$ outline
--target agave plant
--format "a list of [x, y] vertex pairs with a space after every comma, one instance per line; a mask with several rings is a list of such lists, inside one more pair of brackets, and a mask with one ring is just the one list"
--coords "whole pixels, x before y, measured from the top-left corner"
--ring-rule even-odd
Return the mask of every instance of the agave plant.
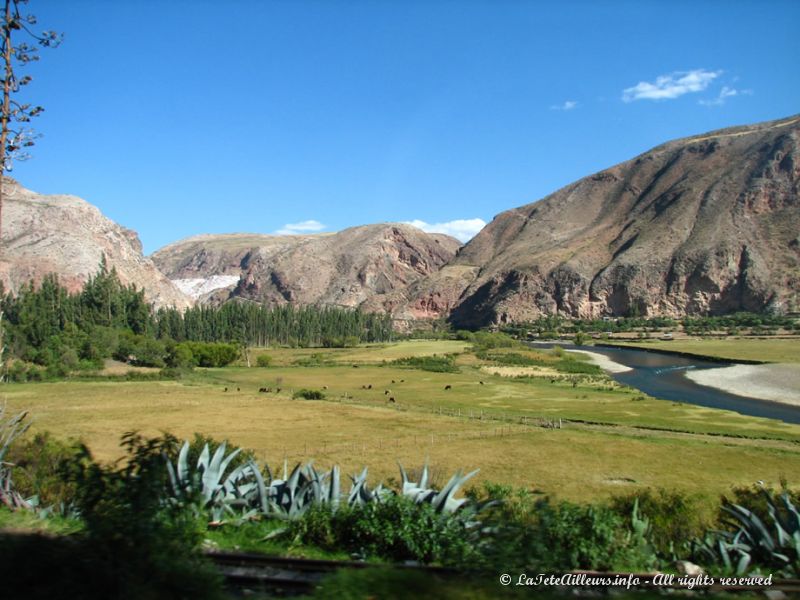
[[779, 496], [781, 507], [777, 505], [771, 494], [762, 489], [767, 502], [767, 507], [772, 527], [767, 525], [752, 511], [738, 504], [725, 504], [722, 509], [731, 517], [730, 524], [736, 527], [736, 531], [711, 531], [697, 546], [698, 552], [702, 558], [721, 565], [726, 571], [742, 574], [754, 567], [765, 567], [777, 572], [795, 575], [800, 575], [800, 511], [792, 502], [789, 494], [785, 492]]
[[365, 466], [363, 470], [359, 475], [351, 476], [352, 485], [348, 497], [348, 506], [360, 506], [375, 502], [381, 502], [392, 495], [392, 491], [385, 488], [380, 484], [371, 491], [367, 484], [367, 478], [368, 470]]
[[197, 505], [199, 509], [208, 511], [213, 522], [221, 522], [225, 515], [248, 518], [267, 507], [267, 494], [262, 475], [257, 465], [252, 460], [227, 472], [232, 460], [242, 451], [238, 448], [226, 456], [227, 446], [223, 441], [212, 454], [208, 444], [205, 444], [195, 466], [189, 463], [189, 441], [182, 444], [175, 466], [167, 459], [167, 467], [173, 500]]
[[422, 469], [419, 482], [411, 481], [402, 465], [399, 465], [402, 481], [402, 487], [401, 492], [403, 496], [413, 499], [417, 503], [430, 503], [440, 515], [444, 513], [450, 514], [455, 512], [467, 502], [466, 498], [455, 499], [454, 496], [464, 483], [477, 474], [479, 470], [475, 470], [465, 475], [459, 470], [455, 473], [441, 491], [427, 487], [429, 475], [427, 463]]
[[28, 508], [32, 506], [29, 501], [24, 499], [14, 488], [11, 469], [13, 465], [4, 461], [12, 442], [27, 431], [31, 423], [22, 423], [27, 415], [27, 410], [11, 417], [6, 418], [6, 408], [4, 404], [0, 409], [0, 502], [13, 509], [20, 508]]
[[339, 467], [335, 465], [329, 473], [319, 472], [313, 467], [313, 463], [309, 462], [305, 465], [297, 464], [289, 475], [287, 475], [287, 466], [284, 462], [284, 474], [283, 479], [277, 479], [272, 481], [267, 489], [268, 507], [267, 514], [281, 518], [293, 519], [302, 515], [313, 505], [329, 505], [334, 511], [338, 508], [341, 498], [341, 480]]

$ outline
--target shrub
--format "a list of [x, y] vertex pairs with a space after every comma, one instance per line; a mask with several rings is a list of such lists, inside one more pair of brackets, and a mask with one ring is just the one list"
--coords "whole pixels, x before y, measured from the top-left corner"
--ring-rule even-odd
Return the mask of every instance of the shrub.
[[638, 502], [639, 511], [647, 518], [650, 524], [653, 543], [661, 556], [668, 558], [683, 551], [686, 544], [692, 539], [701, 535], [708, 525], [703, 516], [700, 505], [700, 498], [681, 491], [661, 489], [653, 490], [648, 488], [625, 495], [612, 498], [611, 507], [621, 518], [627, 518], [633, 511], [634, 503]]
[[593, 364], [569, 357], [564, 357], [553, 365], [558, 371], [566, 373], [575, 374], [602, 375], [603, 373], [601, 368]]
[[388, 364], [395, 365], [406, 366], [412, 368], [433, 372], [459, 372], [458, 368], [455, 364], [455, 355], [446, 355], [440, 356], [434, 355], [432, 356], [414, 356], [401, 358], [393, 361]]
[[325, 398], [325, 394], [319, 390], [312, 390], [303, 388], [299, 390], [293, 394], [293, 399], [302, 398], [308, 400], [321, 400]]
[[343, 550], [366, 557], [382, 558], [394, 561], [412, 560], [427, 563], [462, 565], [476, 561], [479, 548], [472, 544], [466, 523], [457, 514], [439, 514], [430, 503], [417, 503], [402, 496], [391, 496], [380, 502], [374, 502], [352, 507], [342, 507], [336, 512], [325, 506], [314, 506], [300, 519], [289, 524], [289, 534], [294, 540], [329, 550]]
[[231, 363], [239, 357], [239, 349], [235, 344], [211, 342], [183, 342], [176, 345], [175, 353], [181, 352], [187, 357], [186, 350], [190, 352], [193, 358], [193, 365], [203, 367], [223, 367]]
[[257, 357], [256, 362], [257, 366], [262, 368], [266, 368], [270, 366], [272, 362], [272, 356], [265, 354], [261, 354]]
[[81, 536], [82, 562], [92, 561], [94, 576], [81, 584], [101, 597], [128, 598], [220, 598], [219, 576], [202, 558], [198, 551], [203, 537], [200, 523], [181, 503], [167, 502], [166, 489], [168, 476], [164, 464], [164, 455], [174, 451], [176, 440], [170, 436], [148, 440], [130, 432], [124, 436], [122, 444], [127, 452], [127, 462], [108, 465], [95, 462], [87, 448], [82, 446], [77, 455], [64, 465], [63, 473], [67, 481], [75, 487], [75, 502], [86, 527]]
[[80, 444], [75, 441], [67, 442], [53, 438], [49, 432], [38, 433], [32, 438], [22, 439], [10, 447], [5, 461], [14, 465], [13, 472], [14, 482], [21, 495], [25, 497], [38, 497], [40, 507], [56, 507], [69, 505], [74, 499], [74, 486], [64, 480], [61, 473], [61, 463], [76, 458], [80, 450]]

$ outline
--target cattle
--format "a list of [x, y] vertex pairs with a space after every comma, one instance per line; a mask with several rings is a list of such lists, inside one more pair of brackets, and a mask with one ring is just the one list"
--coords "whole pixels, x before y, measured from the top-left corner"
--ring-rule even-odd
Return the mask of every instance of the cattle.
[[327, 385], [323, 385], [322, 388], [324, 390], [328, 390], [328, 386]]
[[396, 403], [396, 401], [394, 397], [389, 397], [388, 401], [391, 403]]
[[228, 389], [226, 386], [224, 389], [224, 392], [227, 392], [228, 390]]
[[392, 382], [390, 383], [395, 384], [396, 383], [394, 379], [390, 381]]
[[384, 393], [384, 395], [389, 395], [391, 393], [390, 390], [385, 390]]
[[266, 393], [267, 389], [264, 387], [262, 387], [258, 389], [259, 393]]
[[276, 388], [276, 393], [280, 393], [281, 392], [281, 388]]
[[367, 389], [372, 389], [372, 384], [368, 384], [367, 387]]
[[481, 385], [484, 385], [484, 382], [483, 381], [479, 381], [480, 386]]
[[446, 385], [444, 389], [447, 390], [453, 389], [452, 388], [452, 386], [448, 384], [449, 385]]
[[237, 387], [237, 392], [240, 392], [241, 391], [239, 387]]

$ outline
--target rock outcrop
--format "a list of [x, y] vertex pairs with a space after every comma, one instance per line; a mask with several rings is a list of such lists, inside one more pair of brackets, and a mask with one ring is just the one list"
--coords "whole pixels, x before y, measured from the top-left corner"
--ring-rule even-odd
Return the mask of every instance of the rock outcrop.
[[97, 272], [102, 258], [105, 254], [108, 266], [116, 269], [122, 283], [144, 289], [147, 300], [157, 307], [165, 306], [188, 307], [191, 303], [190, 299], [174, 286], [142, 253], [142, 245], [136, 233], [119, 225], [102, 215], [96, 207], [77, 197], [65, 195], [41, 195], [26, 189], [7, 177], [4, 182], [2, 245], [0, 249], [0, 278], [6, 291], [14, 292], [29, 281], [39, 282], [47, 273], [55, 273], [63, 285], [73, 292], [80, 290], [88, 278]]
[[476, 326], [533, 319], [554, 313], [567, 316], [720, 314], [735, 311], [797, 311], [800, 271], [800, 116], [783, 120], [723, 130], [670, 142], [628, 161], [578, 181], [537, 202], [500, 213], [443, 268], [415, 284], [397, 313], [408, 318], [448, 316], [457, 326]]

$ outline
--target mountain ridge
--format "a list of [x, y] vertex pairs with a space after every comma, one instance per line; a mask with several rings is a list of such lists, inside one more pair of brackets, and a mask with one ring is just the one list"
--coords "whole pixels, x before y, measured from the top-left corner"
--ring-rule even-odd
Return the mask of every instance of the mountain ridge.
[[[800, 223], [798, 204], [800, 114], [780, 120], [726, 129], [667, 142], [633, 158], [583, 178], [535, 202], [501, 212], [441, 270], [421, 283], [399, 312], [408, 318], [449, 316], [457, 326], [476, 326], [531, 319], [550, 314], [580, 317], [632, 314], [713, 314], [735, 310], [785, 310], [796, 303], [800, 258], [794, 236]], [[462, 271], [454, 277], [453, 267]]]

